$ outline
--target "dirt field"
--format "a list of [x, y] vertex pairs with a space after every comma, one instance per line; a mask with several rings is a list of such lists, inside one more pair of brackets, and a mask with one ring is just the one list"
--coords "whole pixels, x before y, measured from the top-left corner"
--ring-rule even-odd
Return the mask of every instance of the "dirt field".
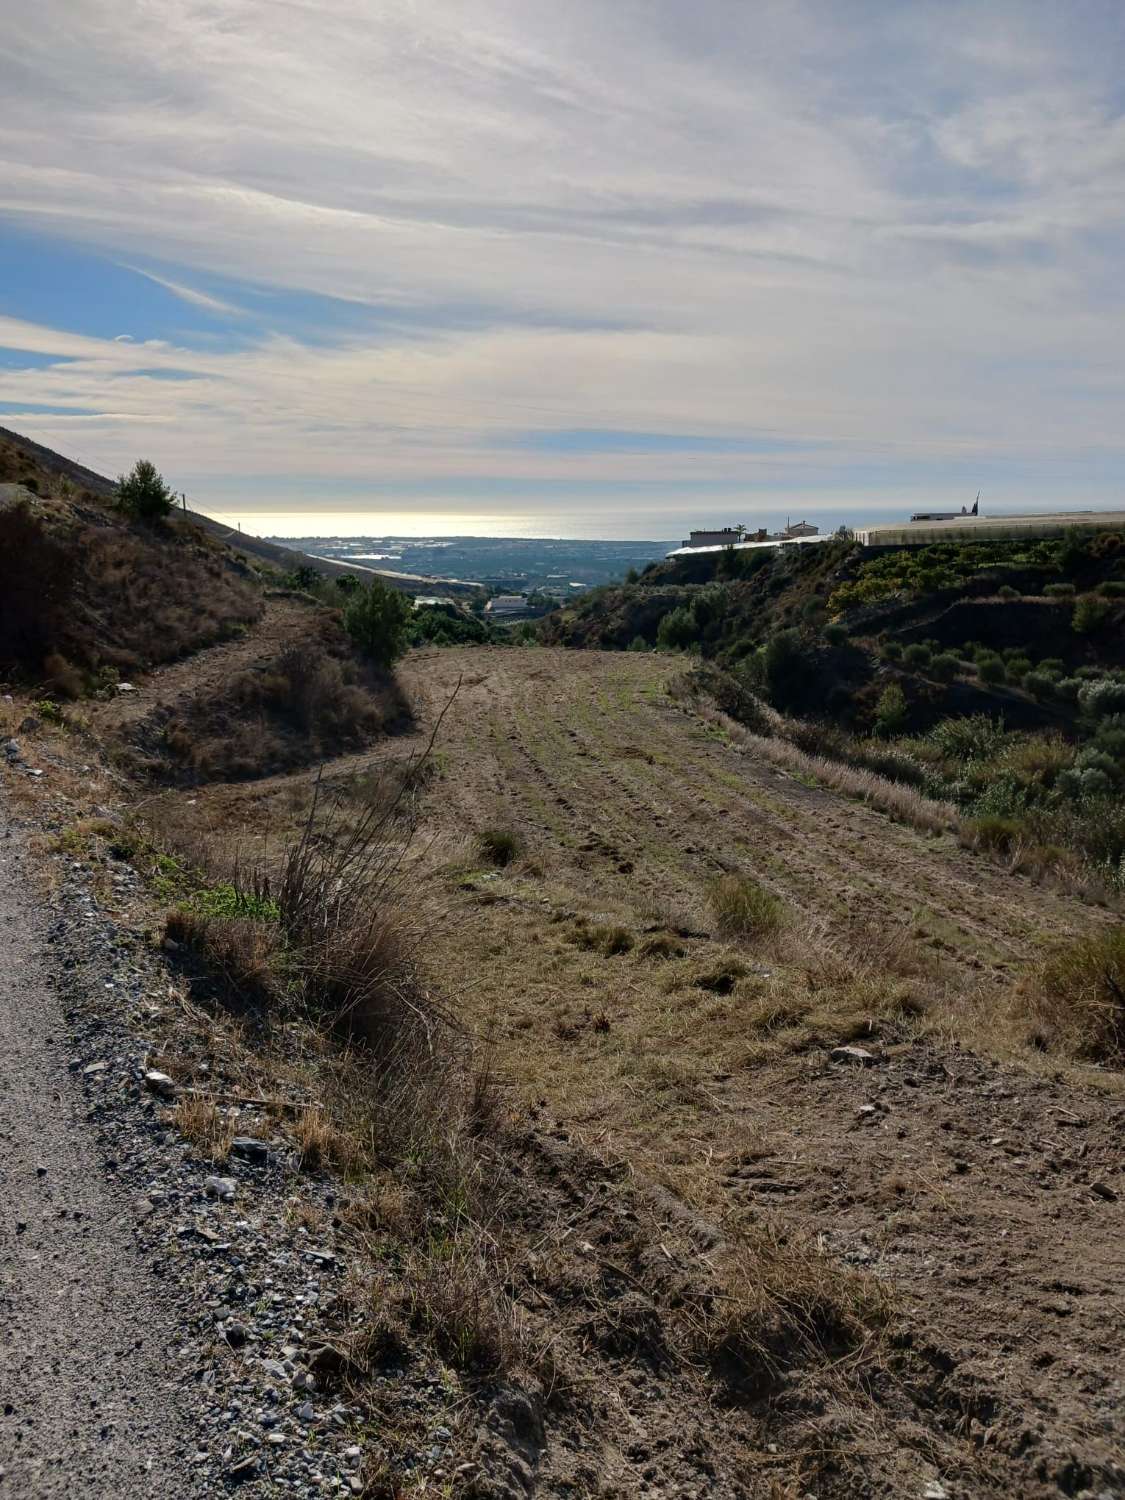
[[[621, 1264], [633, 1217], [613, 1183], [675, 1195], [697, 1218], [721, 1227], [736, 1220], [817, 1246], [832, 1265], [873, 1274], [895, 1299], [900, 1360], [870, 1370], [855, 1356], [849, 1405], [837, 1405], [811, 1371], [754, 1406], [754, 1431], [693, 1406], [690, 1392], [593, 1347], [552, 1291], [544, 1314], [589, 1360], [624, 1428], [590, 1437], [535, 1443], [535, 1494], [802, 1494], [791, 1474], [821, 1471], [820, 1447], [848, 1480], [809, 1493], [936, 1496], [1118, 1494], [1125, 1479], [1119, 1351], [1125, 1259], [1119, 1078], [1037, 1057], [1014, 995], [1021, 974], [1050, 942], [1107, 916], [958, 847], [753, 759], [668, 698], [675, 660], [654, 655], [466, 648], [412, 654], [399, 673], [418, 720], [414, 732], [324, 767], [326, 785], [346, 792], [424, 748], [441, 717], [415, 856], [417, 899], [430, 916], [425, 966], [466, 1025], [493, 1044], [511, 1128], [526, 1133], [525, 1191], [536, 1211], [599, 1243]], [[312, 779], [308, 773], [165, 795], [232, 839], [293, 824]], [[781, 930], [757, 945], [719, 940], [707, 900], [708, 882], [728, 871], [753, 875], [782, 902]], [[135, 716], [249, 662], [253, 639], [156, 673], [136, 697], [99, 710], [97, 732], [112, 739]], [[561, 1142], [606, 1167], [603, 1176], [544, 1163], [543, 1142]], [[515, 836], [517, 856], [501, 868], [482, 858], [476, 839], [487, 828]], [[787, 1467], [783, 1411], [800, 1410], [804, 1458]], [[263, 653], [286, 633], [281, 604], [260, 628]], [[708, 1256], [666, 1240], [665, 1256]], [[842, 1044], [870, 1055], [833, 1058]]]

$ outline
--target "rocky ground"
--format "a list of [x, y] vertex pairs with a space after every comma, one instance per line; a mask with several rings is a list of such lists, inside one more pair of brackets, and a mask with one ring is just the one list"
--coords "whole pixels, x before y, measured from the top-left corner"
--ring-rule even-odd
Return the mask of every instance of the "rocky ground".
[[[221, 1169], [184, 1139], [168, 1118], [178, 1091], [158, 1067], [156, 1036], [177, 993], [159, 955], [135, 932], [105, 912], [84, 865], [58, 854], [55, 889], [44, 906], [40, 872], [26, 850], [26, 831], [6, 818], [0, 849], [0, 1182], [6, 1212], [0, 1227], [4, 1337], [0, 1349], [0, 1492], [25, 1500], [56, 1495], [210, 1495], [228, 1483], [253, 1494], [361, 1494], [366, 1428], [361, 1409], [323, 1390], [315, 1370], [349, 1266], [333, 1231], [334, 1186], [298, 1173], [293, 1155], [246, 1106], [239, 1110], [239, 1136]], [[445, 1388], [436, 1373], [414, 1368], [397, 1376], [396, 1404], [409, 1408], [431, 1435], [414, 1460], [440, 1476], [450, 1435]], [[127, 901], [136, 876], [123, 864], [113, 874], [114, 905]]]

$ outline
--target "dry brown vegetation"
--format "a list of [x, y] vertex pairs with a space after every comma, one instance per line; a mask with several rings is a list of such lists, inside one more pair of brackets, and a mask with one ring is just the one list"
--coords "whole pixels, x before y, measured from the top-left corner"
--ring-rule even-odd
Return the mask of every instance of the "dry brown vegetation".
[[260, 593], [230, 553], [175, 522], [156, 528], [128, 524], [111, 509], [49, 495], [0, 511], [0, 670], [20, 671], [73, 698], [95, 685], [107, 669], [126, 676], [146, 666], [176, 658], [245, 628], [262, 614]]
[[367, 668], [355, 660], [335, 621], [326, 616], [317, 621], [299, 644], [212, 689], [155, 712], [135, 726], [133, 741], [146, 752], [153, 772], [198, 781], [232, 781], [265, 776], [353, 751], [376, 737], [409, 723], [409, 708], [392, 675]]

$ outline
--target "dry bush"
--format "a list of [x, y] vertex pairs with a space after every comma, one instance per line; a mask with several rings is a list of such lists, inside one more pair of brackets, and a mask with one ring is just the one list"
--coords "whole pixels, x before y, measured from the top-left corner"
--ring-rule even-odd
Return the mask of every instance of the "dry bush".
[[275, 923], [249, 918], [211, 916], [188, 908], [177, 908], [167, 914], [165, 925], [165, 940], [196, 951], [205, 961], [209, 971], [219, 984], [224, 1000], [233, 1009], [253, 1008], [264, 1012], [275, 1005], [285, 986], [282, 935]]
[[1075, 1059], [1120, 1067], [1125, 1065], [1125, 925], [1117, 924], [1073, 941], [1055, 950], [1020, 987], [1015, 998], [1015, 1016], [1030, 1027], [1033, 1040], [1043, 1049], [1060, 1052]]
[[301, 1112], [292, 1129], [293, 1140], [298, 1149], [301, 1169], [311, 1171], [330, 1169], [347, 1177], [359, 1173], [370, 1161], [367, 1141], [337, 1124], [320, 1105], [313, 1105]]
[[716, 878], [708, 887], [708, 898], [719, 933], [726, 938], [761, 941], [774, 935], [781, 925], [784, 909], [779, 898], [748, 876], [729, 874]]
[[375, 736], [402, 725], [410, 714], [395, 678], [366, 669], [351, 657], [347, 642], [328, 616], [316, 620], [308, 638], [259, 670], [248, 672], [225, 685], [221, 692], [198, 695], [173, 711], [159, 711], [134, 729], [134, 742], [157, 761], [170, 758], [179, 776], [203, 781], [252, 779], [361, 748]]

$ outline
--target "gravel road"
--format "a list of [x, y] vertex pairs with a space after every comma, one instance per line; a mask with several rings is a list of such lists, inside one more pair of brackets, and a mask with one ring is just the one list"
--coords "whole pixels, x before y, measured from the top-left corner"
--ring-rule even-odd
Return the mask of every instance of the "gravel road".
[[0, 1402], [0, 1494], [30, 1500], [56, 1496], [187, 1495], [196, 1492], [181, 1475], [189, 1445], [165, 1356], [172, 1344], [155, 1285], [136, 1258], [129, 1223], [110, 1193], [79, 1085], [68, 1071], [61, 1000], [45, 979], [48, 949], [26, 853], [0, 804]]

